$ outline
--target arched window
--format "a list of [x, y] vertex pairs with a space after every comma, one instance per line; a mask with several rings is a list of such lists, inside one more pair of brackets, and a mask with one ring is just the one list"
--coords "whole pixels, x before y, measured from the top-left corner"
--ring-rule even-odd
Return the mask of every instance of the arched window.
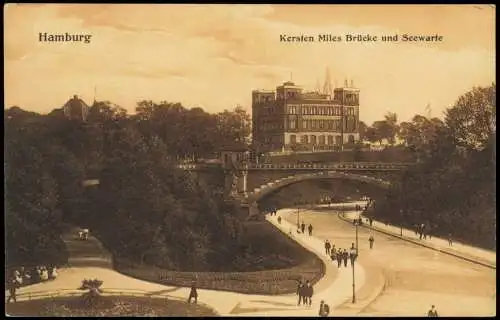
[[311, 144], [316, 145], [317, 141], [316, 136], [315, 135], [311, 135]]
[[307, 135], [303, 135], [302, 137], [301, 135], [301, 143], [304, 144], [308, 144], [308, 137]]
[[290, 143], [292, 144], [296, 144], [296, 135], [290, 135]]
[[329, 135], [328, 138], [328, 143], [329, 145], [333, 145], [334, 141], [334, 139], [332, 135]]
[[349, 135], [348, 138], [348, 143], [350, 144], [354, 144], [355, 140], [354, 135]]
[[324, 145], [325, 143], [325, 137], [326, 136], [323, 135], [319, 136], [319, 143], [320, 145]]
[[335, 137], [336, 142], [334, 143], [337, 145], [341, 145], [342, 143], [342, 139], [340, 135], [339, 135]]

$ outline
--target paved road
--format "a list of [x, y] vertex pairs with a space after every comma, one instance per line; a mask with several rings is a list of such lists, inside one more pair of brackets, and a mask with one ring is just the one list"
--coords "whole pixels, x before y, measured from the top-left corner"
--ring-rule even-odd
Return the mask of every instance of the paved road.
[[[419, 237], [414, 230], [403, 228], [402, 230], [403, 238], [411, 241], [415, 241], [424, 245], [469, 259], [477, 261], [493, 268], [496, 268], [496, 252], [463, 244], [454, 240], [450, 246], [447, 239], [436, 237], [421, 239]], [[374, 220], [372, 225], [374, 229], [388, 232], [400, 236], [401, 234], [401, 227], [390, 225], [392, 224], [387, 224]], [[344, 216], [348, 219], [359, 218], [360, 216], [358, 212], [346, 212]]]
[[[492, 316], [496, 314], [496, 275], [495, 270], [468, 262], [452, 256], [364, 228], [358, 228], [358, 234], [360, 255], [359, 260], [366, 271], [367, 280], [360, 292], [374, 291], [381, 284], [376, 279], [383, 279], [383, 292], [372, 301], [360, 308], [350, 303], [345, 303], [333, 311], [334, 315], [395, 316], [424, 316], [431, 305], [435, 304], [441, 316]], [[355, 240], [355, 230], [353, 225], [340, 219], [335, 212], [307, 210], [300, 213], [305, 223], [312, 223], [318, 237], [332, 241], [338, 246], [347, 247]], [[374, 249], [370, 250], [368, 239], [371, 233], [375, 238]], [[291, 222], [296, 221], [296, 213], [287, 217]]]
[[[80, 241], [76, 239], [77, 229], [63, 237], [71, 255], [70, 261], [71, 267], [60, 270], [59, 276], [56, 280], [24, 287], [18, 290], [21, 300], [27, 299], [26, 294], [34, 293], [38, 291], [57, 292], [68, 290], [76, 291], [82, 280], [86, 278], [97, 278], [103, 280], [102, 290], [138, 290], [167, 297], [186, 299], [189, 294], [189, 288], [167, 286], [140, 280], [121, 274], [111, 268], [110, 256], [95, 237], [91, 236], [88, 241]], [[200, 302], [206, 304], [216, 310], [220, 315], [243, 316], [317, 316], [319, 300], [328, 298], [328, 302], [332, 307], [342, 304], [351, 295], [351, 280], [352, 270], [345, 268], [339, 271], [328, 265], [324, 276], [315, 286], [315, 294], [312, 308], [297, 307], [297, 296], [293, 294], [276, 296], [253, 295], [198, 289]], [[327, 262], [327, 259], [323, 254], [323, 242], [315, 237], [292, 236], [296, 241], [317, 254]], [[285, 221], [278, 225], [276, 217], [267, 217], [269, 221], [287, 234], [292, 226]], [[355, 270], [361, 286], [364, 281], [364, 270], [359, 264]]]

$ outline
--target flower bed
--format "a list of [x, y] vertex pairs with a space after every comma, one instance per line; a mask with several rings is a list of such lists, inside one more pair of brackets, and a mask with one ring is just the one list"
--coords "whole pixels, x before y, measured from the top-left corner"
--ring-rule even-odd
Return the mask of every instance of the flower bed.
[[168, 300], [164, 298], [138, 297], [120, 296], [110, 296], [106, 297], [102, 297], [102, 301], [95, 308], [87, 308], [82, 305], [79, 297], [74, 297], [43, 299], [6, 304], [6, 314], [12, 316], [44, 317], [48, 316], [57, 317], [73, 317], [84, 316], [93, 317], [116, 316], [173, 316], [186, 317], [218, 316], [212, 310], [201, 305], [188, 304], [184, 301]]

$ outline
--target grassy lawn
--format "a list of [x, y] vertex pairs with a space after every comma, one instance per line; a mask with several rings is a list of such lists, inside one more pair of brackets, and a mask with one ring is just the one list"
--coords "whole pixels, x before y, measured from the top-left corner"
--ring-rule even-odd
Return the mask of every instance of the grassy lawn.
[[[248, 270], [227, 270], [223, 272], [187, 272], [168, 270], [155, 266], [131, 262], [123, 259], [115, 259], [114, 267], [120, 272], [135, 278], [173, 286], [189, 287], [194, 279], [199, 289], [221, 290], [249, 294], [255, 294], [274, 295], [296, 293], [297, 280], [309, 280], [314, 284], [321, 279], [325, 272], [325, 267], [322, 261], [312, 253], [303, 248], [294, 241], [283, 234], [267, 222], [248, 223], [246, 230], [246, 241], [250, 242], [257, 248], [261, 248], [250, 264], [247, 266]], [[279, 253], [283, 259], [274, 259], [270, 253]], [[265, 258], [271, 258], [275, 261], [266, 261]], [[260, 254], [263, 260], [256, 259]], [[289, 258], [288, 262], [283, 258]]]
[[5, 305], [6, 314], [10, 316], [44, 317], [48, 316], [59, 317], [72, 317], [87, 316], [92, 317], [115, 316], [184, 316], [203, 317], [218, 316], [210, 309], [200, 305], [188, 304], [184, 301], [168, 300], [164, 298], [136, 297], [122, 296], [104, 296], [99, 305], [93, 308], [84, 308], [79, 297], [73, 297], [33, 300], [10, 303]]

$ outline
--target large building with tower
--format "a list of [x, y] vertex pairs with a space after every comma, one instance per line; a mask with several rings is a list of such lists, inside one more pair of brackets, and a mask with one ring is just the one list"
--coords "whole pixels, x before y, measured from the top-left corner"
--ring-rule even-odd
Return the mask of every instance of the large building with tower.
[[276, 91], [266, 90], [253, 90], [252, 95], [252, 125], [253, 149], [257, 152], [284, 151], [300, 151], [341, 150], [359, 141], [359, 89], [354, 88], [353, 81], [349, 87], [346, 79], [343, 87], [338, 87], [331, 90], [327, 79], [323, 92], [303, 92], [302, 88], [289, 80], [276, 88]]

